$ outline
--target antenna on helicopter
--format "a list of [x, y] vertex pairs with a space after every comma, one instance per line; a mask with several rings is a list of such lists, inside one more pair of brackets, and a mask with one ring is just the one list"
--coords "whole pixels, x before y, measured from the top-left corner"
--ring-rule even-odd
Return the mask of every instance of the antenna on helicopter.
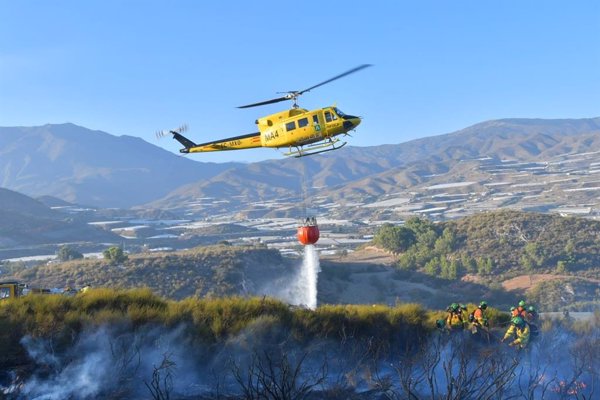
[[299, 96], [316, 88], [351, 74], [359, 71], [368, 67], [373, 66], [370, 64], [363, 64], [336, 76], [303, 90], [299, 91], [275, 92], [281, 94], [285, 94], [284, 96], [269, 100], [236, 107], [241, 109], [271, 104], [283, 101], [289, 100], [293, 100], [293, 108], [298, 108], [297, 100]]

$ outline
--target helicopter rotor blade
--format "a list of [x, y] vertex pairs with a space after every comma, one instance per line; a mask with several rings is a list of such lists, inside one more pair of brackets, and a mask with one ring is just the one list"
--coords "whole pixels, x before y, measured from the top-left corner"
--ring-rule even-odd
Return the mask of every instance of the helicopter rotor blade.
[[372, 66], [372, 64], [364, 64], [350, 70], [329, 79], [318, 84], [298, 92], [297, 91], [297, 95], [300, 95], [311, 90], [324, 85], [331, 82], [346, 76], [359, 71], [368, 67]]
[[311, 90], [346, 76], [359, 71], [368, 67], [372, 66], [372, 64], [364, 64], [359, 66], [345, 72], [341, 74], [335, 76], [327, 80], [303, 90], [299, 91], [277, 92], [280, 93], [288, 93], [284, 96], [269, 100], [237, 107], [241, 109], [259, 106], [281, 102], [281, 101], [292, 100], [296, 101], [299, 96]]
[[291, 99], [292, 97], [288, 95], [285, 96], [265, 101], [260, 102], [236, 107], [240, 109], [254, 107], [264, 105], [271, 104]]

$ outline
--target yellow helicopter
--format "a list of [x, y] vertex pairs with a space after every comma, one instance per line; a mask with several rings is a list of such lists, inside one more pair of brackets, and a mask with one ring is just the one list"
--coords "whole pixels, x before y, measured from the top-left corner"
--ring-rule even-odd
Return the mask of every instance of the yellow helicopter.
[[347, 144], [336, 136], [346, 135], [357, 127], [361, 121], [359, 117], [346, 114], [334, 106], [309, 111], [298, 106], [297, 101], [299, 96], [316, 88], [371, 66], [370, 64], [364, 64], [303, 90], [283, 92], [284, 96], [269, 100], [241, 106], [237, 108], [248, 108], [270, 104], [288, 100], [293, 100], [293, 108], [257, 119], [258, 132], [197, 144], [181, 134], [188, 129], [186, 125], [174, 130], [156, 132], [158, 138], [170, 134], [185, 147], [179, 151], [183, 153], [195, 153], [246, 149], [262, 147], [279, 149], [287, 148], [286, 156], [301, 157], [339, 149]]

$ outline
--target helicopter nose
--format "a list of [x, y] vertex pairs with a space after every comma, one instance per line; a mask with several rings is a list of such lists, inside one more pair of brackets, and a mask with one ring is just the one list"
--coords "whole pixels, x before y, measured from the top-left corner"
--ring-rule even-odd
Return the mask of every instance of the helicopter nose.
[[361, 119], [358, 117], [353, 117], [346, 119], [343, 124], [343, 126], [346, 130], [350, 130], [355, 128], [361, 123]]

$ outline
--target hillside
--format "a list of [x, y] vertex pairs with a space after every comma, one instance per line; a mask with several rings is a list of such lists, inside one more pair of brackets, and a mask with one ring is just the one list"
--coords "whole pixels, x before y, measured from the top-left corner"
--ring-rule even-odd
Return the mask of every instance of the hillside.
[[[573, 120], [510, 119], [484, 122], [453, 133], [425, 138], [399, 144], [358, 148], [348, 147], [332, 153], [304, 158], [266, 161], [224, 171], [212, 178], [182, 186], [161, 199], [150, 203], [152, 207], [167, 208], [206, 215], [224, 211], [223, 204], [210, 205], [210, 201], [200, 209], [193, 206], [199, 198], [218, 199], [226, 197], [228, 209], [247, 209], [248, 203], [263, 200], [275, 200], [293, 203], [300, 198], [302, 170], [306, 174], [313, 198], [326, 198], [330, 200], [360, 201], [367, 202], [428, 182], [435, 182], [438, 175], [447, 174], [443, 179], [469, 180], [473, 165], [466, 170], [460, 168], [463, 161], [487, 158], [498, 161], [506, 159], [531, 162], [569, 153], [600, 151], [600, 118]], [[482, 180], [487, 180], [490, 176], [483, 174]]]
[[[583, 219], [510, 211], [498, 211], [437, 224], [421, 219], [411, 219], [403, 226], [384, 225], [376, 234], [374, 244], [395, 252], [397, 256], [383, 255], [375, 250], [362, 249], [353, 253], [322, 257], [318, 291], [318, 304], [362, 304], [406, 302], [416, 301], [433, 308], [443, 308], [460, 297], [460, 301], [478, 303], [482, 298], [506, 309], [520, 297], [527, 297], [545, 311], [567, 309], [574, 311], [589, 311], [600, 305], [600, 246], [599, 237], [600, 222]], [[80, 287], [90, 284], [95, 287], [130, 288], [147, 286], [159, 294], [178, 299], [190, 296], [275, 295], [293, 280], [301, 261], [282, 257], [277, 250], [260, 247], [226, 246], [209, 246], [178, 252], [133, 254], [121, 265], [112, 265], [103, 260], [83, 260], [12, 270], [16, 279], [38, 287]]]
[[[549, 273], [558, 269], [561, 273], [569, 272], [581, 276], [600, 279], [600, 222], [581, 218], [506, 210], [487, 212], [451, 221], [434, 224], [425, 219], [412, 218], [402, 227], [387, 225], [378, 231], [374, 241], [400, 254], [400, 267], [406, 269], [421, 268], [433, 257], [441, 257], [459, 262], [459, 267], [465, 273], [511, 276], [527, 273]], [[489, 264], [483, 267], [477, 263], [484, 259], [489, 260]], [[394, 231], [396, 236], [391, 238], [390, 233]], [[430, 253], [423, 252], [427, 248]]]
[[470, 282], [527, 296], [538, 304], [553, 310], [566, 308], [592, 310], [600, 304], [600, 222], [586, 219], [506, 210], [480, 214], [456, 220], [434, 224], [426, 219], [411, 218], [403, 226], [385, 225], [377, 232], [373, 242], [384, 248], [397, 254], [397, 267], [404, 271], [428, 275], [436, 279]]
[[0, 188], [0, 248], [38, 244], [91, 241], [98, 242], [118, 242], [120, 238], [108, 232], [90, 226], [57, 212], [40, 202], [22, 194], [6, 189]]
[[286, 274], [290, 267], [290, 261], [282, 258], [278, 251], [264, 248], [245, 248], [225, 246], [212, 246], [171, 253], [152, 253], [132, 255], [122, 265], [112, 265], [103, 260], [77, 260], [59, 264], [45, 265], [15, 271], [13, 278], [25, 282], [34, 287], [61, 288], [68, 286], [78, 288], [88, 285], [95, 287], [123, 288], [149, 287], [155, 293], [175, 299], [181, 299], [192, 296], [260, 295], [264, 293], [260, 290], [266, 281], [271, 281]]
[[35, 127], [0, 127], [0, 186], [35, 197], [52, 196], [69, 202], [99, 207], [126, 207], [151, 201], [162, 196], [184, 184], [208, 178], [238, 164], [234, 163], [204, 163], [178, 156], [139, 138], [125, 135], [117, 136], [67, 123], [63, 124], [51, 124]]

